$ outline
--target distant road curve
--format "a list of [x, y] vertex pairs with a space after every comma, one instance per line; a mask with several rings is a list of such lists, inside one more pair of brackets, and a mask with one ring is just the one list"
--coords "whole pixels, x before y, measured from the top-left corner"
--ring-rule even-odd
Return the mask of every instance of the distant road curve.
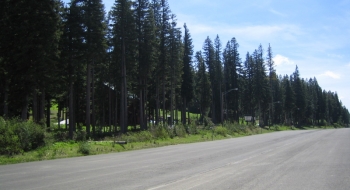
[[263, 190], [313, 189], [317, 190], [336, 189], [350, 189], [350, 129], [334, 129], [330, 130], [320, 130], [288, 131], [224, 140], [171, 146], [112, 154], [63, 159], [10, 165], [0, 166], [0, 190], [23, 189], [27, 190], [40, 189], [44, 190], [79, 189], [95, 189], [102, 190], [119, 189], [123, 190], [138, 189], [156, 190], [161, 189], [174, 189], [178, 190], [189, 189], [230, 189]]

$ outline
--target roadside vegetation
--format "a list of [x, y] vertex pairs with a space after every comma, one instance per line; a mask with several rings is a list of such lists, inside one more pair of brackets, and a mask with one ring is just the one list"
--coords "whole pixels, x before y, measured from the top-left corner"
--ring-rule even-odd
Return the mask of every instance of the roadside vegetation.
[[[67, 131], [54, 127], [48, 128], [43, 124], [39, 124], [29, 121], [24, 122], [16, 119], [6, 120], [0, 117], [0, 164], [10, 164], [34, 161], [92, 155], [111, 153], [149, 148], [171, 145], [218, 140], [252, 135], [277, 131], [315, 128], [316, 127], [297, 128], [290, 126], [284, 126], [276, 125], [269, 127], [260, 127], [256, 125], [249, 124], [225, 123], [222, 125], [215, 125], [211, 123], [207, 125], [195, 125], [197, 124], [183, 125], [179, 124], [172, 127], [161, 125], [150, 127], [149, 130], [132, 132], [124, 134], [108, 136], [107, 135], [95, 140], [88, 138], [85, 130], [79, 131], [74, 133], [74, 138], [70, 139]], [[338, 125], [318, 127], [316, 128], [338, 128], [343, 126]]]

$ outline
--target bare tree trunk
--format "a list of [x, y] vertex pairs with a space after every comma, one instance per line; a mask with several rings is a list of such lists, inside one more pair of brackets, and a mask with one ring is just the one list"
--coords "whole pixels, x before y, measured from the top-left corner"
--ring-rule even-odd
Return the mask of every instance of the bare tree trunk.
[[6, 79], [5, 83], [4, 94], [4, 105], [3, 109], [4, 117], [7, 118], [8, 116], [8, 83]]
[[[121, 131], [122, 133], [126, 133], [127, 132], [128, 124], [127, 125], [128, 118], [127, 99], [128, 91], [127, 93], [126, 69], [126, 61], [125, 44], [125, 40], [123, 35], [122, 44], [122, 63], [121, 72], [122, 77], [121, 90], [121, 100], [120, 121]], [[123, 30], [122, 33], [124, 33]]]
[[49, 128], [50, 128], [50, 117], [51, 113], [50, 110], [51, 106], [51, 102], [50, 98], [47, 98], [46, 109], [46, 127]]
[[[115, 118], [114, 125], [114, 133], [117, 133], [118, 129], [117, 131], [118, 123], [118, 94], [117, 90], [116, 90], [115, 91], [115, 115], [114, 120]], [[118, 89], [116, 87], [115, 87], [115, 89]]]
[[25, 121], [29, 118], [27, 116], [28, 110], [28, 95], [26, 95], [23, 102], [21, 115], [21, 119], [24, 121]]
[[112, 94], [112, 91], [110, 85], [108, 87], [108, 102], [109, 100], [108, 108], [109, 112], [108, 119], [108, 126], [111, 126], [112, 124], [112, 96], [111, 98]]
[[91, 90], [92, 94], [91, 97], [92, 95], [92, 132], [94, 136], [95, 134], [96, 118], [95, 102], [95, 96], [94, 98], [95, 94], [94, 81], [94, 67], [92, 67], [92, 92]]
[[72, 81], [70, 85], [69, 100], [69, 138], [72, 139], [73, 139], [74, 122], [74, 95], [73, 97], [74, 87], [73, 83]]
[[87, 69], [86, 86], [86, 130], [88, 137], [90, 134], [90, 126], [91, 108], [91, 76], [91, 65], [89, 62], [87, 65]]
[[40, 98], [40, 102], [39, 115], [39, 122], [42, 122], [44, 120], [45, 116], [45, 90], [42, 90]]
[[183, 97], [182, 109], [181, 113], [182, 115], [181, 116], [182, 124], [185, 125], [186, 123], [186, 99], [187, 98]]
[[145, 130], [149, 129], [148, 128], [147, 112], [147, 104], [146, 106], [147, 100], [147, 93], [148, 95], [147, 87], [147, 83], [148, 85], [147, 79], [145, 79], [145, 83], [143, 84], [145, 84], [143, 97], [144, 101], [143, 102], [144, 116], [144, 120]]
[[38, 115], [38, 106], [37, 93], [35, 89], [33, 92], [33, 100], [32, 113], [32, 117], [34, 122], [39, 122]]
[[164, 124], [166, 121], [165, 121], [167, 117], [166, 116], [166, 110], [165, 112], [166, 108], [165, 110], [166, 106], [166, 104], [165, 93], [166, 95], [165, 90], [165, 77], [163, 77], [162, 86], [163, 86], [162, 89], [163, 90], [162, 95], [163, 96], [162, 99], [163, 103], [162, 101], [163, 105], [163, 126]]
[[[142, 87], [141, 87], [139, 97], [140, 97], [139, 100], [140, 100], [139, 105], [139, 116], [140, 126], [141, 130], [145, 130], [146, 126], [145, 128], [144, 118], [144, 114], [143, 101], [143, 87]], [[140, 79], [140, 82], [141, 86], [142, 86], [142, 79]]]
[[160, 116], [159, 111], [160, 107], [159, 92], [159, 86], [160, 86], [159, 82], [159, 78], [157, 77], [156, 92], [156, 108], [155, 113], [156, 111], [155, 116], [155, 120], [156, 118], [155, 124], [158, 125], [159, 121], [160, 118], [158, 117]]

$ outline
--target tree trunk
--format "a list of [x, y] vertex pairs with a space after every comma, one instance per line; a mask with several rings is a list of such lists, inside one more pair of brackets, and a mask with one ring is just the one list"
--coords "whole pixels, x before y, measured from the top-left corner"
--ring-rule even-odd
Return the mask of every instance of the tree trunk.
[[3, 109], [4, 117], [7, 118], [8, 116], [8, 83], [6, 79], [5, 83], [4, 94], [4, 105]]
[[37, 93], [35, 89], [33, 92], [33, 100], [32, 113], [32, 117], [34, 122], [39, 122], [38, 115], [38, 106]]
[[140, 100], [139, 103], [139, 118], [140, 126], [141, 130], [146, 130], [145, 124], [144, 121], [144, 114], [143, 99], [143, 90], [142, 79], [140, 79], [140, 83], [142, 87], [140, 88], [139, 97], [140, 97], [139, 100]]
[[72, 139], [73, 139], [74, 122], [74, 95], [73, 97], [74, 87], [73, 83], [72, 81], [70, 85], [69, 98], [69, 121], [68, 119], [69, 123], [69, 138]]
[[95, 98], [94, 95], [95, 97], [94, 89], [95, 91], [94, 84], [94, 67], [92, 67], [92, 89], [91, 94], [92, 92], [91, 96], [92, 100], [92, 123], [91, 121], [92, 125], [92, 134], [95, 135], [96, 118], [95, 102]]
[[90, 128], [91, 106], [91, 65], [89, 62], [87, 65], [87, 69], [86, 86], [86, 130], [88, 137], [90, 134]]
[[182, 124], [185, 125], [186, 123], [186, 99], [184, 96], [183, 100], [182, 109], [181, 116]]
[[[122, 77], [121, 90], [121, 101], [120, 120], [121, 132], [126, 134], [128, 126], [127, 122], [128, 116], [127, 101], [127, 97], [128, 93], [127, 90], [126, 71], [126, 59], [125, 44], [125, 40], [123, 35], [122, 44], [122, 63], [121, 72]], [[123, 30], [122, 33], [124, 33]]]
[[39, 115], [39, 122], [42, 122], [44, 120], [45, 116], [45, 90], [42, 90], [40, 98], [40, 102]]
[[160, 86], [159, 82], [159, 78], [157, 77], [156, 92], [156, 103], [155, 118], [155, 123], [157, 126], [160, 118], [159, 117], [160, 114], [159, 113], [160, 106], [159, 93], [159, 86]]
[[109, 84], [108, 89], [108, 102], [109, 100], [108, 108], [109, 112], [108, 119], [108, 126], [111, 126], [112, 124], [112, 96], [111, 98], [112, 94], [111, 86]]
[[26, 95], [24, 99], [22, 107], [21, 118], [23, 121], [27, 121], [28, 117], [27, 115], [28, 111], [28, 95]]
[[[115, 113], [114, 120], [115, 118], [114, 125], [114, 131], [115, 135], [117, 133], [118, 119], [118, 94], [117, 90], [116, 90], [115, 91]], [[115, 87], [115, 89], [116, 89], [118, 88]]]
[[46, 124], [47, 128], [50, 128], [50, 117], [51, 113], [50, 110], [51, 106], [51, 102], [50, 98], [47, 98], [46, 109]]

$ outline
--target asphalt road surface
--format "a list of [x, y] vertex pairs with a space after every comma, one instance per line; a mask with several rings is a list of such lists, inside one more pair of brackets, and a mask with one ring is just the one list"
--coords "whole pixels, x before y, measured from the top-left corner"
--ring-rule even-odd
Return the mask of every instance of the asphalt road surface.
[[320, 130], [288, 131], [224, 140], [182, 145], [177, 145], [143, 150], [83, 157], [36, 162], [10, 165], [0, 166], [0, 190], [21, 189], [29, 190], [36, 189], [48, 190], [69, 189], [95, 189], [99, 190], [120, 189], [124, 190], [135, 189], [147, 189], [151, 190], [166, 189], [182, 190], [187, 189], [211, 189], [282, 190], [303, 190], [350, 189], [350, 129], [337, 129], [333, 130]]

